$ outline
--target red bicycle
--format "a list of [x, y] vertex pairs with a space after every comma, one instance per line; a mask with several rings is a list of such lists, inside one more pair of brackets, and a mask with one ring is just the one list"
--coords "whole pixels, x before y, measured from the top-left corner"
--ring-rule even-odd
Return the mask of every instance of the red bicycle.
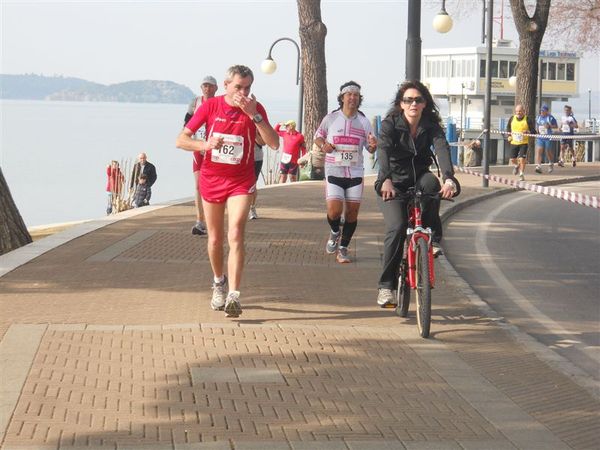
[[408, 211], [408, 221], [407, 236], [404, 242], [403, 255], [399, 270], [398, 287], [396, 291], [397, 299], [396, 313], [402, 317], [407, 317], [410, 303], [411, 290], [415, 290], [417, 323], [420, 336], [424, 338], [429, 337], [431, 321], [431, 291], [435, 284], [434, 257], [432, 243], [432, 230], [428, 227], [423, 227], [421, 216], [422, 209], [421, 204], [421, 199], [425, 194], [413, 187], [406, 192], [409, 198], [407, 207]]

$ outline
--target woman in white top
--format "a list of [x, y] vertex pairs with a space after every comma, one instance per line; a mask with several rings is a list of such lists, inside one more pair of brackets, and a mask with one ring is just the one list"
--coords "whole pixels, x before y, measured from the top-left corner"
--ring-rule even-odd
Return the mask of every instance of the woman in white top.
[[[363, 98], [360, 92], [360, 85], [352, 80], [341, 85], [338, 100], [340, 108], [327, 115], [321, 123], [315, 134], [314, 142], [325, 154], [325, 164], [327, 219], [331, 228], [326, 250], [329, 254], [337, 253], [336, 259], [340, 263], [349, 263], [348, 246], [357, 225], [357, 219], [362, 197], [364, 169], [363, 148], [374, 154], [378, 142], [373, 134], [371, 123], [359, 109]], [[345, 209], [343, 230], [340, 230], [341, 216]]]

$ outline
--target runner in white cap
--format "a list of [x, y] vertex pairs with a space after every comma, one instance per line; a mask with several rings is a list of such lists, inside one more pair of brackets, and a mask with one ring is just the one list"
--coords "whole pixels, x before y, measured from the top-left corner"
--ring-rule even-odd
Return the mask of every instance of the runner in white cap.
[[[360, 85], [352, 80], [341, 85], [338, 100], [340, 108], [327, 115], [321, 123], [315, 134], [314, 143], [326, 154], [325, 161], [327, 220], [331, 229], [325, 252], [331, 254], [337, 253], [336, 260], [340, 263], [351, 263], [348, 247], [357, 226], [357, 219], [362, 197], [364, 169], [363, 148], [367, 149], [370, 153], [374, 153], [377, 147], [377, 140], [373, 134], [371, 123], [359, 109], [363, 98], [360, 92]], [[345, 216], [343, 228], [339, 229], [343, 211]]]
[[[192, 235], [207, 235], [207, 233], [201, 199], [199, 178], [203, 157], [199, 152], [193, 152], [193, 171], [195, 182], [195, 195], [196, 223], [192, 228]], [[195, 97], [190, 103], [184, 121], [184, 126], [205, 100], [214, 97], [218, 88], [216, 79], [209, 75], [202, 80], [201, 87], [202, 95]], [[197, 139], [205, 140], [205, 130], [203, 126], [194, 137]]]

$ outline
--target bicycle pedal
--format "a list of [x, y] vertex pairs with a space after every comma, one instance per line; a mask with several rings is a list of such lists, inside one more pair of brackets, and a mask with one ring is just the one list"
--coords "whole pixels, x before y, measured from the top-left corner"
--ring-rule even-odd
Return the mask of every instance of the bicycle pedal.
[[394, 309], [398, 306], [397, 305], [392, 303], [388, 303], [384, 305], [383, 304], [382, 308], [389, 309]]

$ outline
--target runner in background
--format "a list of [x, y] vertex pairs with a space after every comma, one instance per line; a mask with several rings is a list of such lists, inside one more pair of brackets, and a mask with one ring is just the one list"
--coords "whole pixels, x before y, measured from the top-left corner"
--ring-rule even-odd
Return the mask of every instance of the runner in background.
[[[254, 148], [257, 132], [268, 146], [274, 149], [279, 148], [279, 137], [269, 123], [265, 109], [250, 92], [254, 77], [250, 68], [236, 64], [228, 69], [224, 83], [225, 94], [204, 101], [179, 135], [176, 142], [176, 147], [189, 151], [198, 151], [205, 157], [201, 166], [200, 189], [208, 233], [208, 252], [213, 273], [213, 292], [210, 306], [216, 310], [224, 309], [227, 317], [238, 317], [242, 312], [239, 292], [244, 262], [244, 234], [253, 194], [256, 188], [254, 168]], [[224, 268], [225, 209], [228, 213], [227, 237], [229, 246], [227, 262], [228, 281]], [[201, 126], [205, 126], [207, 131], [206, 142], [192, 138]]]
[[[341, 85], [338, 97], [339, 108], [326, 116], [322, 121], [314, 136], [314, 142], [325, 154], [325, 167], [327, 218], [330, 228], [329, 238], [326, 245], [326, 252], [334, 255], [337, 251], [336, 260], [340, 263], [351, 263], [348, 247], [357, 226], [357, 221], [363, 190], [364, 163], [363, 148], [367, 148], [370, 153], [374, 153], [377, 147], [377, 140], [373, 134], [371, 123], [359, 109], [363, 98], [360, 92], [361, 86], [352, 80]], [[345, 220], [342, 229], [339, 228], [343, 213]]]
[[[536, 140], [536, 149], [535, 160], [536, 164], [535, 173], [542, 173], [541, 165], [542, 159], [542, 152], [544, 152], [549, 163], [548, 173], [552, 173], [554, 169], [554, 153], [552, 149], [553, 143], [549, 138], [539, 137]], [[551, 135], [554, 129], [558, 128], [556, 119], [550, 114], [548, 106], [544, 104], [541, 108], [538, 116], [536, 120], [537, 133], [543, 135]]]
[[[564, 109], [564, 114], [561, 119], [561, 130], [563, 135], [573, 136], [575, 128], [578, 128], [578, 124], [572, 112], [571, 106], [565, 104]], [[560, 154], [558, 164], [560, 167], [564, 167], [565, 153], [569, 153], [572, 157], [572, 167], [576, 167], [576, 155], [574, 149], [574, 144], [573, 139], [561, 139]]]
[[[280, 167], [280, 173], [279, 184], [286, 183], [288, 175], [291, 183], [298, 179], [298, 158], [304, 154], [305, 148], [305, 143], [304, 136], [296, 130], [296, 122], [292, 120], [288, 120], [285, 124], [276, 124], [274, 129], [283, 139], [283, 149], [281, 154]], [[285, 131], [280, 129], [282, 125], [285, 127]]]
[[[260, 136], [261, 135], [257, 135], [254, 147], [254, 166], [255, 180], [257, 184], [260, 176], [263, 164], [264, 153], [263, 150], [264, 142]], [[252, 195], [252, 200], [250, 208], [248, 220], [254, 220], [259, 218], [256, 211], [256, 205], [258, 190], [256, 189]]]
[[[199, 178], [203, 158], [200, 152], [194, 152], [193, 157], [193, 171], [195, 183], [195, 198], [196, 222], [191, 231], [193, 235], [205, 235], [207, 234], [201, 200]], [[202, 80], [201, 87], [202, 95], [194, 98], [190, 103], [184, 119], [184, 125], [186, 124], [205, 100], [214, 97], [218, 87], [215, 77], [209, 75]], [[194, 137], [196, 139], [205, 140], [205, 129], [203, 127], [198, 130]]]
[[513, 175], [519, 175], [519, 180], [524, 181], [524, 176], [526, 164], [529, 138], [525, 133], [536, 134], [535, 126], [530, 118], [526, 116], [523, 106], [519, 104], [515, 106], [515, 114], [509, 119], [506, 130], [509, 134], [508, 139], [511, 145], [511, 157], [509, 164], [513, 164]]

